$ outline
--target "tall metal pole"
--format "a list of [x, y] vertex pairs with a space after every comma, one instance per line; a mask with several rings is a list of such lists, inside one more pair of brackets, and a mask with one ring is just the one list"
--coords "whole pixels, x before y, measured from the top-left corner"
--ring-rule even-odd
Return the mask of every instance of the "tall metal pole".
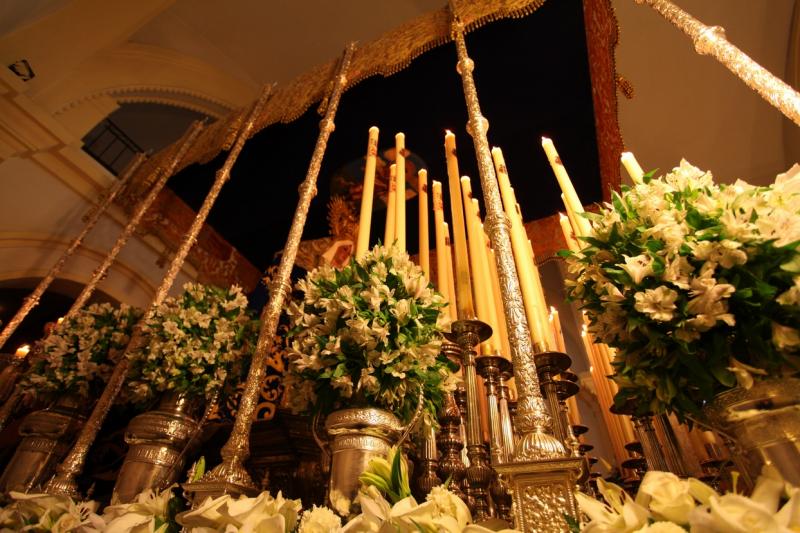
[[134, 327], [130, 341], [110, 377], [106, 386], [68, 455], [58, 467], [55, 476], [46, 484], [45, 491], [50, 494], [78, 497], [78, 492], [75, 478], [83, 469], [89, 449], [95, 440], [105, 418], [125, 380], [129, 363], [128, 355], [144, 346], [146, 339], [143, 333], [143, 327], [166, 297], [180, 270], [223, 186], [229, 180], [231, 170], [252, 130], [262, 108], [272, 91], [273, 86], [265, 88], [253, 107], [247, 120], [239, 132], [236, 140], [223, 166], [217, 173], [213, 184], [167, 270], [166, 274], [156, 292], [147, 312]]
[[97, 287], [100, 281], [104, 279], [109, 269], [122, 249], [127, 243], [137, 228], [141, 220], [184, 157], [186, 153], [204, 128], [202, 122], [194, 122], [180, 147], [165, 168], [161, 169], [161, 173], [146, 195], [137, 205], [131, 217], [112, 248], [101, 263], [94, 271], [91, 278], [84, 287], [64, 317], [64, 324], [83, 308]]
[[647, 4], [659, 13], [667, 20], [690, 37], [698, 54], [703, 55], [711, 55], [738, 77], [747, 85], [796, 124], [800, 126], [800, 93], [756, 62], [741, 50], [726, 39], [724, 27], [716, 26], [707, 26], [668, 0], [634, 0], [639, 4]]
[[[574, 494], [576, 483], [582, 467], [582, 459], [568, 457], [564, 445], [549, 432], [551, 420], [542, 397], [530, 335], [510, 241], [510, 223], [504, 212], [487, 137], [488, 123], [481, 113], [477, 92], [472, 74], [474, 64], [467, 54], [463, 25], [458, 18], [451, 0], [452, 30], [458, 56], [458, 71], [461, 76], [469, 118], [468, 131], [473, 139], [486, 209], [485, 225], [493, 242], [514, 371], [519, 398], [515, 420], [521, 438], [508, 462], [493, 465], [497, 473], [509, 477], [508, 487], [513, 495], [514, 518], [516, 529], [546, 533], [564, 532], [565, 528], [564, 515], [577, 516], [579, 512]], [[505, 496], [507, 488], [498, 486], [498, 495]], [[499, 508], [502, 512], [507, 506], [507, 502], [501, 502]], [[464, 320], [452, 324], [454, 328]]]
[[31, 310], [38, 305], [40, 299], [61, 271], [68, 260], [83, 242], [88, 233], [92, 230], [98, 221], [146, 158], [145, 154], [139, 152], [119, 179], [108, 188], [104, 196], [98, 205], [93, 207], [87, 215], [85, 226], [69, 245], [56, 262], [28, 296], [24, 300], [22, 306], [8, 322], [0, 333], [0, 348], [2, 348]]
[[290, 277], [307, 217], [311, 201], [316, 194], [316, 183], [329, 137], [334, 128], [334, 119], [340, 99], [346, 87], [348, 71], [356, 45], [352, 43], [347, 46], [332, 85], [324, 118], [320, 123], [320, 131], [306, 176], [300, 187], [300, 196], [274, 282], [270, 289], [270, 299], [261, 316], [262, 325], [251, 363], [245, 387], [241, 397], [231, 435], [221, 451], [222, 463], [210, 471], [198, 482], [186, 486], [187, 490], [197, 493], [217, 494], [234, 492], [243, 493], [254, 491], [256, 487], [243, 464], [249, 456], [249, 440], [252, 423], [266, 367], [265, 362], [273, 345], [280, 316], [287, 296], [291, 289]]
[[515, 462], [565, 456], [564, 446], [548, 432], [551, 420], [544, 403], [533, 357], [533, 349], [510, 241], [510, 223], [503, 209], [495, 170], [487, 137], [488, 122], [481, 112], [478, 96], [472, 73], [475, 65], [468, 55], [465, 42], [463, 25], [456, 15], [451, 2], [452, 30], [458, 56], [457, 70], [461, 77], [469, 118], [467, 129], [473, 139], [486, 209], [485, 225], [495, 248], [495, 256], [500, 284], [515, 377], [519, 395], [517, 413], [515, 419], [521, 437], [512, 458]]

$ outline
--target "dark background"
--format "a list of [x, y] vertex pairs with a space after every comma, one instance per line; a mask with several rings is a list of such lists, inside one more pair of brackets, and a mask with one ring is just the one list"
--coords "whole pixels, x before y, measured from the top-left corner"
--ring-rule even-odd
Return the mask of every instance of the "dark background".
[[[502, 148], [525, 220], [537, 219], [563, 209], [557, 184], [540, 144], [541, 135], [552, 137], [584, 204], [601, 199], [600, 178], [581, 0], [549, 1], [528, 17], [497, 21], [467, 34], [467, 47], [476, 67], [474, 73], [483, 113], [489, 121], [489, 143]], [[442, 180], [447, 197], [446, 170], [443, 143], [446, 128], [456, 133], [461, 174], [471, 176], [476, 196], [482, 199], [472, 140], [466, 132], [467, 115], [460, 76], [456, 72], [456, 51], [452, 42], [421, 55], [406, 69], [390, 77], [375, 76], [344, 92], [318, 180], [319, 195], [314, 199], [305, 229], [304, 240], [328, 236], [327, 207], [331, 174], [344, 165], [365, 155], [368, 130], [373, 124], [380, 128], [379, 150], [394, 147], [394, 134], [399, 131], [406, 133], [406, 146], [426, 162], [430, 180]], [[271, 125], [254, 136], [245, 147], [209, 218], [209, 223], [262, 271], [284, 245], [298, 197], [297, 188], [305, 176], [317, 136], [320, 117], [315, 105], [294, 123]], [[198, 209], [225, 157], [224, 152], [208, 164], [189, 167], [170, 180], [170, 187], [193, 208]], [[412, 254], [417, 252], [417, 201], [415, 197], [407, 203], [408, 249]], [[384, 210], [374, 212], [371, 245], [383, 237]]]

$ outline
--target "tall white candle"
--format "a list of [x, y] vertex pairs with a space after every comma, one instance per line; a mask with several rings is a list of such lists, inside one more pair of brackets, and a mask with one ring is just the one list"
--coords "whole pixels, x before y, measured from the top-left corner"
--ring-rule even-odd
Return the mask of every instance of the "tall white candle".
[[385, 230], [384, 243], [387, 246], [391, 246], [396, 240], [395, 228], [396, 222], [396, 165], [392, 164], [390, 167], [390, 177], [388, 186], [387, 205], [387, 210]]
[[565, 200], [573, 211], [577, 216], [581, 236], [591, 234], [591, 228], [588, 221], [579, 215], [583, 212], [583, 207], [576, 192], [567, 172], [551, 139], [542, 136], [542, 145], [561, 189], [565, 196]]
[[453, 245], [455, 252], [455, 282], [457, 291], [458, 311], [460, 319], [471, 319], [475, 317], [470, 286], [470, 270], [467, 247], [464, 218], [464, 207], [461, 200], [461, 190], [456, 151], [455, 135], [447, 130], [445, 137], [445, 147], [451, 210], [451, 218], [453, 225]]
[[576, 252], [580, 250], [580, 246], [576, 240], [573, 235], [573, 230], [568, 217], [562, 213], [559, 213], [559, 221], [565, 241], [569, 250], [573, 252]]
[[634, 156], [631, 152], [623, 152], [621, 155], [621, 160], [629, 175], [634, 183], [635, 184], [641, 184], [644, 173], [642, 168]]
[[395, 212], [396, 216], [395, 231], [395, 236], [399, 249], [403, 251], [407, 251], [406, 242], [406, 176], [405, 153], [405, 135], [402, 133], [397, 133], [395, 137], [396, 143], [396, 205]]
[[430, 281], [430, 259], [429, 232], [428, 209], [428, 191], [427, 172], [424, 168], [418, 171], [419, 227], [419, 258], [420, 266], [426, 278]]
[[461, 185], [465, 215], [465, 220], [468, 238], [468, 242], [473, 295], [476, 303], [478, 318], [489, 325], [493, 331], [493, 335], [483, 343], [483, 354], [497, 353], [498, 347], [496, 340], [496, 327], [489, 306], [488, 299], [491, 294], [486, 291], [491, 288], [484, 281], [481, 250], [485, 247], [483, 240], [483, 234], [478, 235], [477, 215], [472, 196], [470, 178], [464, 175], [461, 179]]
[[432, 183], [432, 202], [434, 217], [437, 269], [437, 278], [436, 285], [439, 292], [450, 302], [451, 298], [449, 291], [449, 283], [447, 273], [448, 266], [446, 256], [446, 240], [442, 192], [442, 184], [438, 181], [434, 180]]
[[516, 203], [502, 152], [499, 148], [492, 148], [492, 154], [497, 173], [498, 180], [505, 213], [511, 223], [511, 237], [513, 254], [522, 293], [527, 321], [533, 342], [539, 350], [547, 350], [550, 345], [545, 323], [547, 314], [546, 308], [539, 305], [536, 288], [538, 274], [538, 270], [528, 248], [527, 237], [521, 218], [516, 209]]
[[444, 225], [446, 243], [445, 247], [447, 260], [446, 268], [448, 280], [449, 292], [451, 299], [451, 304], [449, 308], [450, 316], [452, 321], [456, 321], [459, 317], [458, 312], [458, 295], [456, 289], [453, 261], [453, 255], [449, 225], [446, 221]]
[[378, 139], [379, 133], [379, 129], [374, 126], [369, 129], [368, 143], [364, 177], [362, 195], [356, 252], [356, 258], [361, 259], [367, 251], [369, 246], [371, 223], [371, 218], [373, 207], [374, 188]]

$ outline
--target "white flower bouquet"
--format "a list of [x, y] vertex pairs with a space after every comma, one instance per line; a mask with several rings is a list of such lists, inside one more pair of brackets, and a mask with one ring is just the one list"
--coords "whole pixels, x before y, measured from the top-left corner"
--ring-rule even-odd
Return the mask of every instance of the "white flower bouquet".
[[42, 342], [42, 357], [35, 360], [19, 382], [26, 396], [40, 395], [57, 396], [71, 393], [87, 399], [102, 390], [118, 359], [128, 343], [132, 329], [141, 317], [141, 310], [122, 304], [119, 308], [107, 303], [89, 305], [80, 311], [72, 318], [64, 322]]
[[598, 478], [598, 488], [606, 503], [579, 492], [576, 494], [581, 511], [590, 519], [588, 523], [581, 524], [571, 519], [571, 530], [575, 532], [594, 533], [682, 533], [688, 531], [695, 533], [747, 533], [764, 532], [787, 533], [800, 529], [800, 489], [785, 483], [775, 471], [766, 470], [757, 481], [755, 489], [749, 497], [735, 491], [721, 495], [709, 486], [694, 478], [682, 479], [668, 472], [649, 471], [643, 479], [635, 499], [630, 497], [621, 487]]
[[[362, 513], [349, 520], [342, 529], [329, 529], [330, 532], [345, 533], [401, 532], [406, 533], [426, 532], [433, 533], [489, 533], [488, 529], [472, 524], [472, 517], [467, 504], [443, 485], [434, 487], [426, 497], [426, 501], [420, 504], [413, 497], [409, 488], [407, 460], [398, 448], [392, 448], [386, 458], [378, 457], [371, 459], [366, 469], [359, 478], [363, 486], [355, 500]], [[316, 533], [314, 528], [304, 529], [302, 520], [298, 533]], [[514, 530], [501, 530], [506, 533], [515, 533]]]
[[103, 510], [102, 518], [105, 525], [104, 531], [108, 533], [177, 533], [179, 526], [174, 520], [177, 513], [185, 508], [185, 501], [178, 494], [177, 485], [172, 485], [166, 489], [157, 492], [152, 489], [147, 489], [140, 493], [133, 502], [125, 504], [113, 502]]
[[285, 381], [290, 406], [297, 412], [312, 409], [325, 415], [337, 408], [363, 406], [380, 407], [392, 411], [404, 421], [410, 420], [417, 406], [420, 392], [424, 394], [427, 419], [435, 419], [435, 412], [441, 404], [444, 384], [451, 366], [440, 353], [441, 334], [446, 318], [440, 311], [446, 304], [442, 296], [434, 291], [418, 266], [411, 262], [407, 254], [395, 248], [376, 247], [359, 261], [353, 260], [340, 271], [327, 266], [315, 269], [296, 285], [303, 297], [289, 305], [288, 313], [291, 321], [289, 363]]
[[575, 279], [567, 282], [570, 297], [581, 302], [590, 322], [590, 330], [602, 342], [619, 349], [613, 378], [620, 387], [614, 402], [635, 405], [640, 413], [672, 411], [680, 417], [697, 414], [705, 401], [736, 385], [751, 386], [753, 378], [797, 371], [796, 351], [800, 348], [800, 170], [797, 165], [768, 187], [756, 187], [740, 181], [732, 185], [715, 185], [711, 175], [682, 161], [679, 167], [657, 179], [648, 174], [641, 183], [613, 195], [613, 201], [601, 207], [599, 214], [587, 214], [594, 233], [583, 238], [587, 245], [577, 253], [568, 253], [568, 262]]
[[253, 348], [258, 334], [258, 323], [247, 308], [248, 300], [238, 286], [225, 289], [187, 282], [180, 297], [166, 299], [145, 323], [144, 330], [150, 341], [144, 348], [130, 354], [131, 366], [127, 387], [134, 400], [140, 402], [148, 400], [156, 392], [173, 391], [199, 397], [208, 396], [222, 387], [230, 373], [240, 371]]
[[196, 509], [181, 513], [177, 517], [177, 522], [189, 533], [249, 533], [253, 532], [266, 533], [291, 533], [298, 524], [298, 517], [301, 506], [300, 500], [284, 499], [280, 492], [275, 498], [268, 492], [263, 492], [255, 497], [242, 496], [236, 499], [227, 494], [216, 498], [209, 497]]
[[106, 531], [105, 522], [96, 512], [99, 504], [95, 501], [76, 502], [67, 496], [54, 496], [47, 494], [33, 493], [27, 494], [12, 491], [9, 495], [12, 500], [10, 504], [0, 510], [0, 531], [5, 532], [28, 531], [34, 533], [44, 532], [59, 533], [101, 533]]

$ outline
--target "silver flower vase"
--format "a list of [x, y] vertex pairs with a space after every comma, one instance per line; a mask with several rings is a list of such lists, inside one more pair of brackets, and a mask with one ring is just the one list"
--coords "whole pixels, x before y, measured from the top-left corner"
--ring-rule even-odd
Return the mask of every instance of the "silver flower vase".
[[44, 483], [53, 473], [56, 465], [64, 458], [85, 420], [84, 410], [86, 401], [75, 395], [63, 395], [51, 407], [29, 414], [22, 422], [19, 429], [19, 434], [22, 439], [0, 478], [0, 491], [7, 493], [11, 491], [28, 492]]
[[379, 408], [351, 408], [335, 411], [328, 415], [325, 421], [325, 428], [329, 438], [327, 446], [331, 455], [330, 480], [328, 498], [333, 509], [343, 516], [350, 514], [350, 505], [357, 495], [360, 486], [359, 477], [373, 457], [386, 456], [392, 445], [396, 444], [404, 429], [397, 417], [390, 412]]
[[737, 444], [751, 479], [756, 479], [764, 465], [773, 465], [788, 482], [800, 487], [800, 378], [776, 378], [757, 382], [749, 389], [735, 388], [718, 395], [703, 409], [706, 421], [710, 426], [729, 437]]
[[184, 459], [184, 449], [199, 428], [199, 416], [202, 402], [183, 394], [171, 392], [164, 394], [155, 409], [136, 416], [130, 421], [125, 434], [125, 440], [129, 447], [114, 488], [114, 498], [122, 503], [128, 503], [134, 500], [139, 493], [147, 489], [162, 489], [174, 482], [182, 471]]

